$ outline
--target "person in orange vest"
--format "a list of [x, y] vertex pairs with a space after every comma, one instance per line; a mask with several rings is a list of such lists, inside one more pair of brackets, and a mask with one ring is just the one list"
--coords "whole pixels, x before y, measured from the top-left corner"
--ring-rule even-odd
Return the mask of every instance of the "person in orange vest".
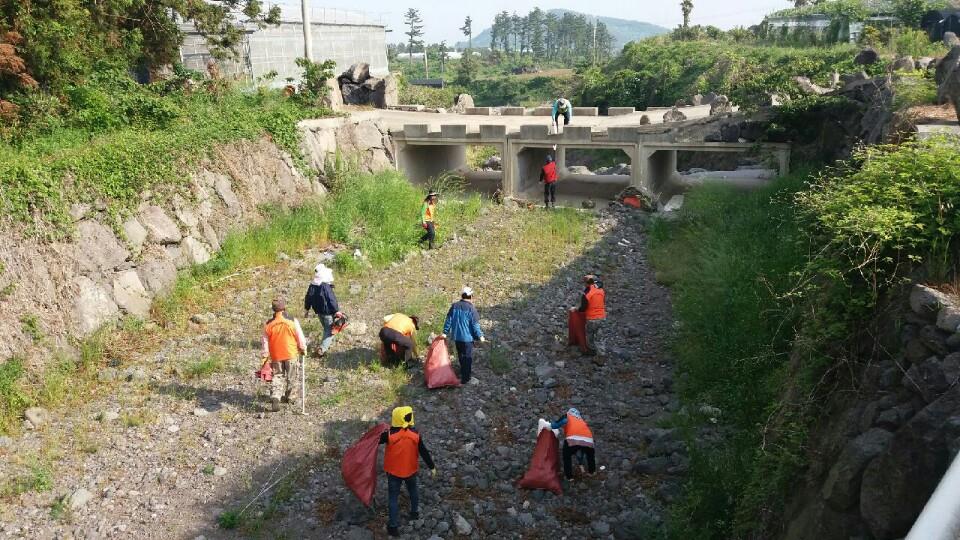
[[410, 316], [400, 313], [396, 313], [384, 317], [384, 324], [379, 333], [386, 361], [390, 365], [396, 365], [403, 361], [408, 361], [417, 356], [417, 348], [415, 338], [416, 332], [419, 327], [419, 319], [415, 316]]
[[582, 462], [586, 461], [587, 469], [590, 475], [596, 474], [596, 468], [593, 433], [583, 419], [577, 408], [570, 408], [564, 416], [550, 424], [550, 429], [564, 429], [564, 440], [562, 448], [562, 458], [565, 477], [569, 480], [573, 480], [572, 459], [576, 454], [581, 472], [585, 469]]
[[421, 436], [414, 426], [413, 408], [408, 406], [393, 408], [390, 431], [382, 433], [379, 442], [386, 445], [384, 455], [383, 466], [388, 478], [388, 510], [389, 514], [387, 530], [390, 536], [399, 536], [399, 498], [401, 484], [405, 484], [410, 498], [411, 510], [409, 517], [411, 521], [419, 519], [418, 506], [419, 501], [417, 479], [419, 457], [423, 459], [435, 478], [437, 474], [437, 470]]
[[545, 164], [542, 168], [540, 174], [540, 182], [544, 183], [544, 194], [545, 208], [549, 209], [551, 205], [555, 208], [556, 194], [556, 185], [558, 178], [557, 166], [552, 155], [547, 155]]
[[601, 280], [593, 274], [583, 277], [585, 288], [582, 294], [579, 306], [576, 310], [585, 314], [586, 326], [587, 354], [592, 356], [603, 355], [604, 349], [602, 331], [606, 317], [605, 304], [605, 291]]
[[[286, 304], [282, 298], [272, 300], [273, 318], [266, 322], [262, 339], [263, 356], [264, 362], [270, 361], [273, 374], [271, 385], [271, 409], [274, 413], [280, 410], [280, 403], [290, 403], [290, 397], [296, 378], [294, 373], [297, 366], [293, 361], [304, 354], [307, 344], [305, 337], [298, 321], [290, 318], [285, 314]], [[299, 368], [303, 370], [302, 359]]]
[[435, 228], [436, 206], [438, 193], [431, 191], [425, 199], [421, 211], [421, 225], [425, 231], [424, 235], [420, 239], [418, 244], [422, 245], [424, 241], [428, 241], [428, 248], [433, 249], [435, 238]]

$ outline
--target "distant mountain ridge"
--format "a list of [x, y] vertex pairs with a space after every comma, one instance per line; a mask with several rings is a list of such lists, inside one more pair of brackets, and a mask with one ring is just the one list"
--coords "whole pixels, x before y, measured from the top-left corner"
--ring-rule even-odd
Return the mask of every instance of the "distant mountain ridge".
[[[617, 53], [627, 42], [669, 33], [669, 29], [650, 23], [639, 21], [601, 16], [597, 16], [598, 20], [606, 25], [614, 40], [614, 48]], [[489, 47], [491, 40], [491, 31], [489, 26], [473, 37], [473, 47]], [[566, 13], [585, 15], [591, 22], [595, 16], [589, 14], [563, 9], [550, 9], [545, 12], [561, 16]], [[457, 43], [457, 48], [464, 48], [468, 45], [466, 40]]]

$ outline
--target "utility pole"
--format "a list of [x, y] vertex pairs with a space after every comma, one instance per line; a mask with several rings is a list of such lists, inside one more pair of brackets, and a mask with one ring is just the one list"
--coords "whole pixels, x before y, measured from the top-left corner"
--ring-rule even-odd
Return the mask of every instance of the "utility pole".
[[593, 63], [595, 67], [597, 63], [597, 33], [598, 19], [595, 14], [595, 19], [593, 27], [593, 48], [594, 55]]
[[301, 0], [302, 8], [302, 20], [304, 36], [304, 57], [308, 60], [312, 61], [313, 56], [312, 51], [312, 41], [310, 15], [310, 9], [309, 0]]

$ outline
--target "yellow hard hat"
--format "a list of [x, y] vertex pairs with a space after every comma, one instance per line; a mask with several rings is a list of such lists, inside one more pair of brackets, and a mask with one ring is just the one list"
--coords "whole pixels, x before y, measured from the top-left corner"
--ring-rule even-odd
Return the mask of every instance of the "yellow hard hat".
[[414, 425], [413, 408], [409, 406], [402, 406], [393, 408], [391, 426], [397, 428], [407, 428]]

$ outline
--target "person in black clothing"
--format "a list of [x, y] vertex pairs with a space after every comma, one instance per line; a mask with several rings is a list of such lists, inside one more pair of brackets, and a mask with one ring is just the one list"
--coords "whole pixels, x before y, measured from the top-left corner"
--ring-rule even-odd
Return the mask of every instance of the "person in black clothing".
[[304, 299], [305, 318], [309, 317], [311, 310], [319, 316], [324, 332], [319, 351], [320, 356], [325, 355], [332, 345], [334, 340], [333, 328], [335, 315], [340, 311], [333, 288], [333, 272], [321, 262], [316, 268], [314, 277], [309, 286]]
[[388, 535], [399, 536], [399, 496], [401, 485], [406, 485], [411, 503], [410, 520], [419, 519], [418, 507], [419, 499], [417, 480], [418, 458], [422, 458], [434, 478], [438, 472], [420, 434], [414, 427], [413, 408], [408, 406], [400, 406], [392, 411], [391, 428], [380, 436], [379, 443], [386, 445], [383, 466], [388, 478]]

